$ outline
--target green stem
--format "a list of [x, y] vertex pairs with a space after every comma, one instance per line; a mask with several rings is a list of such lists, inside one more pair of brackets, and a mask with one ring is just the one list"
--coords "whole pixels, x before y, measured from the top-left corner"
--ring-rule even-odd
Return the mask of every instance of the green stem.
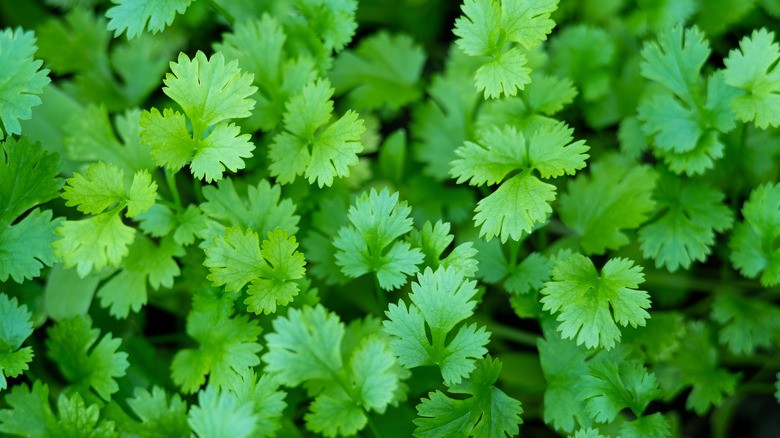
[[384, 311], [388, 309], [388, 304], [387, 300], [386, 293], [380, 286], [378, 278], [375, 272], [373, 276], [374, 278], [374, 283], [375, 291], [377, 298], [377, 304], [379, 308], [378, 316], [384, 317]]
[[178, 189], [175, 178], [176, 174], [172, 172], [167, 168], [165, 168], [165, 172], [166, 182], [168, 186], [171, 196], [175, 204], [180, 211], [183, 207]]
[[540, 336], [536, 334], [487, 320], [481, 320], [480, 322], [485, 325], [487, 330], [491, 332], [496, 337], [511, 341], [521, 345], [531, 346], [535, 348], [537, 345], [537, 340]]
[[517, 265], [518, 259], [518, 254], [520, 246], [520, 242], [515, 240], [510, 240], [509, 245], [509, 257], [508, 264], [511, 270]]
[[380, 432], [369, 413], [366, 410], [366, 416], [368, 420], [368, 425], [373, 434], [376, 438], [382, 438], [382, 437]]
[[231, 26], [235, 25], [236, 19], [221, 5], [215, 0], [208, 0], [208, 3], [221, 15], [228, 21]]

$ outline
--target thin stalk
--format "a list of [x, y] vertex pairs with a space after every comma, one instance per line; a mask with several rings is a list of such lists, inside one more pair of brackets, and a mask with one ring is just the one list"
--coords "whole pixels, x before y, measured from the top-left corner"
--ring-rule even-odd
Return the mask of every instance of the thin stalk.
[[165, 173], [166, 183], [167, 183], [171, 196], [175, 205], [179, 209], [183, 209], [183, 207], [178, 189], [175, 178], [175, 173], [170, 171], [167, 167], [164, 171]]
[[236, 19], [221, 5], [217, 1], [213, 0], [208, 0], [208, 3], [221, 15], [226, 19], [231, 26], [235, 25]]
[[496, 337], [517, 343], [517, 344], [529, 346], [535, 348], [537, 345], [537, 340], [540, 336], [536, 334], [487, 320], [479, 321], [484, 324], [488, 330]]
[[379, 308], [379, 312], [378, 315], [383, 318], [385, 310], [388, 308], [387, 296], [386, 298], [386, 293], [381, 287], [378, 279], [375, 272], [373, 276], [374, 278], [374, 282], [375, 292], [377, 296], [377, 304]]
[[370, 414], [366, 411], [366, 416], [368, 420], [368, 425], [373, 434], [376, 438], [382, 438], [381, 434], [379, 431]]

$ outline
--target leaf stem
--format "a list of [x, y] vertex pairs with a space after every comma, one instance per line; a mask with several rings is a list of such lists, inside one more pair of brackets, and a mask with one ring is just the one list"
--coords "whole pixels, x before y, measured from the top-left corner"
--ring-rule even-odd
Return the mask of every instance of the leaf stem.
[[165, 174], [166, 182], [168, 186], [170, 193], [175, 205], [179, 210], [183, 209], [181, 199], [175, 179], [176, 173], [172, 172], [167, 168], [164, 169]]
[[374, 280], [374, 285], [375, 291], [377, 298], [377, 303], [379, 310], [378, 316], [384, 317], [384, 311], [388, 309], [388, 304], [387, 300], [386, 293], [381, 287], [376, 273], [375, 272], [373, 276]]
[[366, 416], [368, 420], [368, 425], [373, 434], [376, 438], [382, 438], [381, 434], [368, 411], [366, 411]]
[[235, 26], [236, 19], [221, 5], [217, 1], [213, 0], [208, 0], [208, 3], [221, 15], [226, 19], [231, 26]]
[[496, 337], [511, 341], [521, 345], [529, 346], [535, 348], [537, 347], [537, 340], [540, 336], [540, 335], [515, 328], [515, 327], [508, 326], [485, 319], [485, 320], [480, 319], [480, 323], [484, 324], [487, 330], [491, 332]]

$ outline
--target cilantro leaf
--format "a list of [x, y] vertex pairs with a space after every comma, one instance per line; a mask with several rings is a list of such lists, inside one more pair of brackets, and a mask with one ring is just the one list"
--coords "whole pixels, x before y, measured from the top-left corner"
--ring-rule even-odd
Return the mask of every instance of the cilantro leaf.
[[176, 14], [183, 14], [193, 0], [111, 0], [116, 5], [106, 10], [106, 17], [110, 19], [108, 26], [109, 31], [114, 31], [114, 38], [118, 37], [126, 31], [128, 40], [134, 38], [142, 34], [145, 29], [153, 33], [158, 33], [172, 23]]
[[3, 54], [3, 62], [0, 68], [0, 121], [3, 127], [0, 131], [0, 141], [8, 134], [22, 134], [19, 119], [26, 120], [32, 117], [31, 108], [41, 104], [41, 100], [38, 96], [50, 82], [48, 69], [39, 70], [43, 61], [33, 59], [36, 50], [34, 33], [32, 31], [24, 32], [21, 27], [15, 30], [8, 28], [0, 31], [0, 50]]
[[135, 173], [130, 187], [127, 191], [123, 182], [123, 170], [113, 165], [106, 166], [102, 161], [87, 168], [86, 177], [76, 173], [74, 177], [69, 179], [62, 196], [68, 206], [76, 206], [79, 211], [97, 215], [80, 221], [66, 221], [55, 231], [63, 238], [52, 243], [55, 250], [55, 256], [62, 257], [66, 268], [77, 266], [78, 274], [83, 277], [93, 270], [99, 270], [108, 265], [118, 265], [128, 253], [128, 245], [134, 241], [135, 229], [124, 224], [119, 214], [126, 206], [127, 216], [133, 217], [150, 208], [155, 202], [157, 185], [145, 169]]
[[553, 70], [558, 76], [571, 79], [581, 91], [584, 101], [592, 102], [601, 98], [610, 91], [611, 79], [609, 69], [614, 60], [615, 52], [615, 43], [611, 35], [605, 30], [585, 24], [580, 24], [573, 26], [569, 26], [560, 31], [550, 42], [551, 59]]
[[100, 334], [100, 330], [92, 327], [92, 319], [87, 315], [82, 315], [71, 318], [62, 319], [53, 327], [48, 330], [48, 338], [46, 342], [47, 355], [56, 362], [62, 374], [68, 381], [85, 389], [90, 386], [105, 400], [110, 400], [112, 394], [118, 391], [119, 387], [115, 379], [124, 376], [129, 365], [127, 359], [127, 353], [117, 351], [122, 341], [117, 338], [113, 338], [110, 333], [105, 335], [95, 344]]
[[530, 81], [530, 69], [526, 68], [527, 59], [518, 47], [511, 47], [515, 42], [529, 51], [545, 39], [556, 23], [550, 19], [550, 14], [557, 9], [558, 0], [534, 0], [526, 2], [482, 0], [465, 0], [461, 8], [464, 14], [456, 20], [453, 32], [459, 38], [455, 41], [467, 55], [491, 57], [478, 70], [475, 76], [477, 89], [484, 92], [485, 98], [495, 98], [501, 95], [513, 96]]
[[123, 269], [100, 287], [97, 292], [103, 307], [110, 307], [109, 312], [117, 318], [126, 318], [130, 310], [137, 312], [146, 304], [148, 299], [147, 282], [156, 290], [162, 287], [171, 288], [175, 279], [181, 272], [175, 258], [185, 256], [185, 250], [171, 239], [162, 239], [158, 245], [143, 236], [137, 236], [130, 246], [127, 257], [123, 261]]
[[656, 183], [657, 175], [648, 165], [634, 165], [616, 155], [591, 165], [591, 180], [585, 175], [580, 175], [568, 184], [568, 192], [561, 195], [559, 213], [563, 222], [578, 235], [580, 245], [586, 254], [602, 254], [608, 249], [617, 249], [629, 243], [629, 238], [624, 231], [640, 227], [654, 207], [652, 193]]
[[473, 277], [477, 271], [477, 261], [475, 257], [478, 251], [473, 248], [473, 242], [466, 242], [454, 248], [445, 258], [441, 258], [442, 254], [455, 238], [450, 233], [451, 223], [439, 221], [433, 226], [428, 220], [423, 226], [422, 230], [412, 229], [406, 240], [413, 246], [420, 248], [424, 256], [424, 263], [433, 269], [443, 266], [447, 268], [451, 267], [462, 272], [467, 277]]
[[706, 324], [701, 321], [691, 321], [686, 326], [686, 330], [680, 347], [675, 354], [669, 360], [654, 366], [654, 371], [666, 400], [676, 396], [679, 391], [688, 386], [693, 387], [686, 401], [686, 409], [695, 411], [699, 415], [704, 415], [713, 406], [717, 406], [722, 402], [725, 395], [733, 394], [740, 376], [718, 367], [718, 350], [710, 339], [710, 332]]
[[128, 247], [133, 241], [135, 237], [135, 230], [123, 223], [118, 212], [112, 214], [110, 212], [79, 221], [65, 221], [55, 232], [62, 238], [52, 244], [55, 250], [55, 256], [62, 257], [65, 267], [69, 268], [76, 266], [79, 274], [82, 278], [91, 272], [99, 270], [109, 265], [117, 266], [128, 253]]
[[767, 348], [771, 347], [773, 339], [773, 331], [780, 328], [780, 309], [760, 299], [738, 296], [731, 293], [718, 293], [712, 306], [712, 318], [723, 326], [719, 332], [719, 339], [722, 344], [727, 344], [730, 351], [737, 355], [752, 355], [756, 348], [762, 347]]
[[741, 94], [731, 100], [731, 108], [740, 120], [747, 121], [753, 121], [757, 127], [765, 129], [769, 126], [775, 127], [780, 125], [780, 72], [777, 68], [777, 61], [780, 56], [780, 47], [774, 40], [774, 33], [763, 28], [753, 31], [752, 36], [743, 38], [740, 42], [740, 49], [732, 49], [724, 62], [726, 67], [723, 73], [726, 84], [736, 87], [742, 90]]
[[200, 438], [245, 438], [250, 437], [256, 428], [258, 418], [254, 412], [252, 403], [240, 403], [236, 396], [226, 391], [221, 391], [210, 385], [198, 393], [198, 404], [191, 407], [188, 416], [188, 422], [196, 436]]
[[302, 311], [291, 307], [286, 317], [277, 317], [273, 322], [274, 332], [265, 336], [268, 352], [261, 357], [266, 364], [266, 372], [274, 374], [281, 383], [290, 386], [296, 386], [305, 380], [320, 379], [331, 379], [334, 374], [338, 374], [342, 367], [342, 360], [340, 352], [340, 344], [344, 334], [344, 325], [335, 314], [326, 311], [324, 307], [319, 305], [313, 308], [305, 307]]
[[715, 242], [715, 231], [722, 232], [730, 228], [733, 221], [733, 217], [728, 207], [723, 203], [724, 195], [719, 191], [693, 181], [686, 181], [667, 172], [661, 172], [653, 197], [656, 201], [656, 211], [660, 214], [655, 221], [646, 224], [639, 230], [638, 239], [645, 257], [654, 259], [656, 268], [664, 266], [672, 273], [680, 267], [688, 269], [694, 259], [703, 263]]
[[571, 432], [578, 424], [582, 427], [589, 427], [592, 423], [591, 416], [587, 413], [584, 402], [578, 399], [575, 386], [583, 376], [587, 375], [589, 369], [586, 360], [590, 355], [587, 349], [579, 346], [574, 341], [562, 338], [555, 332], [554, 325], [550, 319], [544, 319], [542, 326], [544, 337], [537, 340], [537, 345], [541, 367], [547, 384], [544, 394], [544, 411], [543, 418], [545, 423], [565, 432]]
[[700, 71], [710, 54], [710, 49], [704, 35], [695, 27], [685, 29], [679, 25], [659, 36], [658, 42], [647, 42], [642, 52], [644, 61], [641, 65], [642, 75], [664, 86], [651, 93], [646, 93], [638, 108], [643, 131], [648, 135], [654, 136], [655, 153], [664, 159], [672, 171], [689, 175], [700, 174], [714, 166], [714, 160], [722, 156], [724, 147], [719, 138], [719, 134], [731, 131], [736, 126], [728, 104], [738, 91], [725, 85], [722, 73], [713, 73], [707, 81], [707, 96], [705, 101], [700, 91]]
[[187, 437], [190, 433], [190, 429], [187, 423], [187, 405], [177, 393], [172, 394], [169, 401], [164, 389], [154, 385], [151, 393], [143, 388], [136, 386], [134, 392], [134, 397], [127, 400], [127, 404], [141, 421], [140, 425], [135, 425], [133, 432], [145, 437], [157, 437], [161, 436], [172, 437]]
[[54, 261], [54, 252], [50, 246], [56, 238], [54, 231], [60, 222], [59, 218], [52, 220], [52, 211], [35, 209], [23, 218], [19, 218], [29, 209], [57, 197], [63, 180], [56, 177], [59, 170], [57, 155], [42, 152], [40, 143], [31, 143], [23, 136], [18, 142], [11, 138], [0, 144], [0, 281], [5, 281], [10, 277], [19, 283], [37, 276], [44, 265], [51, 265]]
[[314, 62], [309, 56], [303, 56], [293, 59], [287, 59], [283, 48], [288, 40], [281, 23], [272, 16], [264, 12], [260, 20], [243, 20], [236, 23], [232, 32], [223, 35], [223, 41], [214, 44], [214, 52], [221, 52], [229, 59], [237, 59], [242, 69], [255, 75], [253, 84], [259, 89], [252, 97], [256, 102], [255, 111], [245, 123], [250, 129], [255, 126], [265, 131], [272, 131], [282, 119], [286, 103], [290, 96], [301, 92], [303, 86], [317, 78]]
[[621, 434], [621, 438], [667, 438], [672, 436], [672, 432], [669, 421], [660, 413], [653, 413], [655, 414], [641, 416], [635, 420], [623, 424], [620, 429]]
[[336, 60], [329, 75], [337, 94], [347, 93], [347, 98], [354, 108], [372, 110], [387, 107], [391, 112], [419, 99], [421, 92], [419, 88], [420, 78], [426, 58], [425, 51], [410, 37], [403, 34], [392, 36], [383, 30], [373, 35], [362, 39], [354, 51], [348, 50], [342, 52]]
[[6, 377], [16, 377], [28, 368], [28, 363], [32, 361], [33, 355], [33, 349], [29, 346], [21, 348], [22, 344], [33, 332], [31, 317], [26, 305], [19, 306], [18, 301], [15, 297], [10, 300], [6, 294], [0, 294], [0, 318], [3, 322], [0, 326], [0, 390], [7, 389]]
[[207, 216], [220, 221], [227, 226], [238, 226], [245, 229], [253, 229], [261, 235], [265, 235], [278, 227], [293, 234], [297, 233], [300, 216], [295, 215], [296, 206], [290, 200], [281, 198], [281, 187], [275, 184], [271, 185], [267, 180], [262, 180], [255, 186], [248, 186], [246, 190], [246, 197], [239, 196], [232, 179], [228, 178], [219, 181], [216, 187], [212, 185], [203, 187], [203, 195], [206, 201], [199, 206]]
[[629, 408], [638, 418], [644, 412], [650, 402], [658, 396], [658, 384], [653, 374], [648, 372], [640, 362], [636, 360], [615, 362], [611, 360], [602, 360], [590, 365], [590, 374], [583, 377], [575, 388], [578, 392], [578, 398], [584, 401], [589, 415], [596, 421], [602, 423], [612, 422], [619, 412], [625, 408]]
[[561, 123], [543, 123], [528, 137], [511, 126], [482, 131], [480, 143], [467, 142], [455, 152], [460, 158], [452, 162], [451, 174], [461, 183], [470, 180], [471, 185], [492, 185], [502, 182], [507, 175], [516, 170], [522, 171], [502, 183], [498, 189], [478, 203], [474, 219], [477, 226], [481, 225], [480, 234], [489, 240], [498, 235], [504, 243], [509, 237], [518, 241], [523, 233], [530, 233], [536, 223], [544, 222], [552, 210], [549, 203], [555, 199], [555, 187], [542, 181], [531, 172], [536, 169], [542, 178], [547, 179], [567, 174], [571, 175], [585, 166], [588, 148], [582, 140], [570, 144], [572, 129]]
[[500, 361], [487, 356], [477, 362], [476, 368], [467, 380], [458, 385], [451, 386], [449, 391], [456, 394], [466, 394], [472, 396], [465, 399], [453, 399], [438, 391], [429, 393], [417, 407], [419, 417], [413, 421], [417, 426], [414, 433], [416, 437], [466, 436], [499, 438], [515, 436], [519, 431], [518, 425], [522, 423], [520, 416], [523, 412], [520, 402], [508, 396], [494, 385], [499, 376], [502, 366]]
[[355, 278], [374, 271], [381, 288], [387, 290], [395, 289], [406, 283], [406, 276], [417, 273], [419, 264], [423, 261], [423, 255], [418, 248], [411, 248], [410, 243], [395, 240], [412, 229], [413, 220], [409, 216], [411, 209], [405, 201], [398, 202], [398, 193], [391, 194], [386, 188], [378, 193], [373, 189], [368, 193], [364, 192], [356, 201], [355, 205], [350, 207], [348, 216], [352, 225], [342, 227], [333, 243], [338, 250], [335, 255], [336, 261], [345, 275]]
[[327, 80], [319, 79], [304, 86], [302, 92], [294, 96], [287, 102], [284, 118], [284, 131], [275, 136], [273, 142], [269, 147], [270, 172], [282, 184], [292, 183], [298, 175], [304, 175], [311, 184], [316, 180], [319, 187], [332, 185], [334, 177], [349, 177], [349, 168], [358, 162], [357, 154], [364, 149], [359, 140], [365, 129], [356, 112], [349, 110], [340, 118], [329, 124], [333, 110], [332, 96], [334, 91]]
[[[388, 320], [383, 322], [386, 332], [393, 337], [390, 346], [400, 363], [407, 368], [429, 365], [438, 365], [445, 383], [449, 385], [457, 384], [475, 368], [474, 360], [484, 356], [488, 352], [484, 346], [488, 343], [490, 334], [482, 327], [478, 329], [475, 324], [462, 324], [453, 337], [447, 335], [464, 320], [473, 314], [476, 302], [472, 299], [476, 293], [476, 282], [466, 280], [462, 273], [450, 268], [439, 267], [435, 272], [428, 268], [422, 273], [418, 274], [417, 282], [412, 282], [412, 292], [409, 296], [412, 302], [408, 307], [404, 301], [390, 305], [386, 313]], [[426, 323], [430, 331], [430, 339], [426, 331]], [[450, 338], [449, 344], [445, 341]]]
[[[153, 173], [156, 165], [150, 154], [150, 147], [140, 144], [140, 110], [132, 109], [116, 116], [113, 125], [109, 119], [108, 111], [104, 105], [98, 105], [90, 104], [82, 117], [74, 117], [64, 126], [65, 134], [63, 141], [67, 153], [67, 157], [71, 160], [92, 163], [99, 161], [115, 165], [125, 172], [125, 175], [132, 175], [137, 171], [145, 169]], [[115, 124], [118, 135], [114, 132]]]
[[97, 404], [91, 404], [87, 407], [81, 395], [76, 393], [69, 396], [65, 393], [60, 393], [57, 402], [59, 418], [56, 418], [49, 403], [49, 390], [47, 385], [36, 379], [31, 390], [25, 383], [15, 386], [7, 398], [8, 404], [12, 409], [0, 410], [0, 432], [29, 437], [46, 437], [55, 436], [67, 438], [110, 438], [116, 436], [114, 422], [100, 419], [99, 415], [100, 409]]
[[287, 317], [278, 317], [273, 321], [274, 333], [265, 336], [269, 351], [262, 358], [267, 363], [266, 371], [275, 375], [278, 380], [287, 386], [295, 386], [307, 381], [316, 397], [310, 407], [311, 411], [304, 416], [307, 428], [328, 436], [351, 435], [364, 428], [368, 420], [365, 411], [372, 410], [383, 413], [396, 396], [402, 374], [396, 365], [395, 358], [384, 340], [370, 333], [352, 353], [348, 368], [343, 366], [342, 347], [350, 344], [345, 341], [345, 327], [337, 316], [319, 305], [313, 308], [306, 306], [301, 310], [291, 308]]
[[743, 205], [742, 214], [744, 221], [736, 225], [729, 244], [731, 251], [731, 261], [734, 267], [738, 269], [742, 275], [751, 278], [755, 278], [761, 273], [760, 280], [762, 285], [766, 287], [772, 286], [780, 283], [780, 248], [777, 244], [777, 240], [780, 235], [780, 184], [770, 184], [759, 185], [751, 192], [749, 200]]
[[173, 235], [174, 242], [180, 245], [191, 245], [195, 240], [196, 236], [200, 237], [208, 227], [208, 222], [206, 217], [200, 207], [196, 205], [189, 205], [185, 210], [174, 212], [168, 207], [161, 204], [156, 204], [147, 211], [139, 214], [135, 217], [144, 233], [153, 237], [163, 237], [169, 234]]
[[414, 140], [413, 145], [416, 158], [424, 164], [423, 173], [439, 180], [449, 179], [450, 162], [457, 158], [455, 151], [456, 147], [472, 136], [471, 125], [477, 102], [481, 101], [470, 81], [474, 71], [468, 61], [472, 60], [453, 44], [450, 48], [446, 68], [443, 74], [434, 75], [427, 92], [430, 97], [424, 103], [413, 108], [411, 135]]
[[250, 320], [247, 315], [233, 316], [232, 303], [230, 303], [231, 308], [227, 309], [217, 306], [212, 308], [194, 309], [187, 315], [186, 330], [187, 334], [198, 342], [200, 348], [188, 348], [179, 350], [173, 358], [171, 365], [172, 379], [186, 393], [194, 393], [205, 383], [207, 373], [209, 377], [209, 385], [221, 388], [227, 387], [237, 374], [259, 364], [259, 358], [257, 354], [262, 347], [256, 342], [262, 330], [258, 325], [257, 320]]
[[247, 291], [249, 296], [245, 301], [250, 312], [270, 314], [276, 311], [277, 305], [288, 305], [298, 293], [299, 287], [295, 281], [303, 277], [305, 261], [304, 256], [296, 250], [298, 246], [294, 236], [288, 236], [286, 231], [279, 229], [268, 233], [268, 240], [264, 240], [261, 249], [257, 234], [248, 229], [245, 234], [237, 226], [226, 230], [226, 236], [214, 239], [215, 246], [205, 248], [206, 258], [204, 265], [210, 268], [211, 274], [207, 277], [216, 286], [226, 285], [227, 291], [238, 291], [246, 284], [252, 282]]
[[161, 114], [156, 108], [141, 114], [141, 142], [152, 147], [152, 155], [157, 163], [176, 172], [188, 163], [193, 175], [208, 182], [220, 180], [225, 168], [235, 171], [245, 167], [244, 158], [250, 157], [254, 146], [251, 142], [249, 134], [239, 135], [240, 129], [235, 125], [224, 120], [249, 117], [255, 101], [249, 98], [258, 89], [252, 85], [253, 75], [241, 72], [235, 60], [225, 64], [225, 57], [220, 53], [215, 53], [208, 60], [203, 52], [198, 51], [192, 60], [181, 52], [177, 62], [171, 64], [171, 73], [166, 75], [163, 91], [172, 99], [179, 104], [192, 124], [192, 135], [188, 131], [184, 115], [167, 107]]
[[238, 399], [239, 403], [253, 405], [255, 414], [257, 418], [256, 427], [252, 437], [274, 437], [280, 426], [280, 420], [284, 410], [287, 406], [285, 400], [285, 392], [279, 390], [279, 383], [268, 374], [264, 374], [258, 377], [252, 370], [243, 374], [239, 374], [240, 378], [235, 380], [231, 389]]
[[564, 258], [558, 259], [552, 269], [552, 281], [545, 283], [545, 288], [541, 290], [543, 309], [554, 313], [561, 312], [557, 319], [562, 323], [557, 327], [564, 338], [577, 339], [578, 346], [583, 343], [589, 348], [602, 347], [610, 350], [620, 338], [620, 331], [616, 323], [626, 326], [630, 324], [635, 327], [643, 324], [650, 316], [645, 309], [651, 307], [648, 292], [636, 289], [644, 280], [641, 266], [635, 266], [629, 259], [615, 258], [611, 259], [604, 265], [601, 274], [597, 273], [593, 263], [588, 257], [575, 253]]

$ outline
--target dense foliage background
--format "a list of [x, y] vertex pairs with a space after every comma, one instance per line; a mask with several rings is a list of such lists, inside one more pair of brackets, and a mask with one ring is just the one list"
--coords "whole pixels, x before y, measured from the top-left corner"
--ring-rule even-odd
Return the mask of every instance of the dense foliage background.
[[121, 437], [373, 436], [780, 437], [780, 183], [780, 45], [776, 43], [780, 2], [771, 0], [467, 0], [462, 3], [442, 0], [0, 0], [0, 435], [38, 437]]

